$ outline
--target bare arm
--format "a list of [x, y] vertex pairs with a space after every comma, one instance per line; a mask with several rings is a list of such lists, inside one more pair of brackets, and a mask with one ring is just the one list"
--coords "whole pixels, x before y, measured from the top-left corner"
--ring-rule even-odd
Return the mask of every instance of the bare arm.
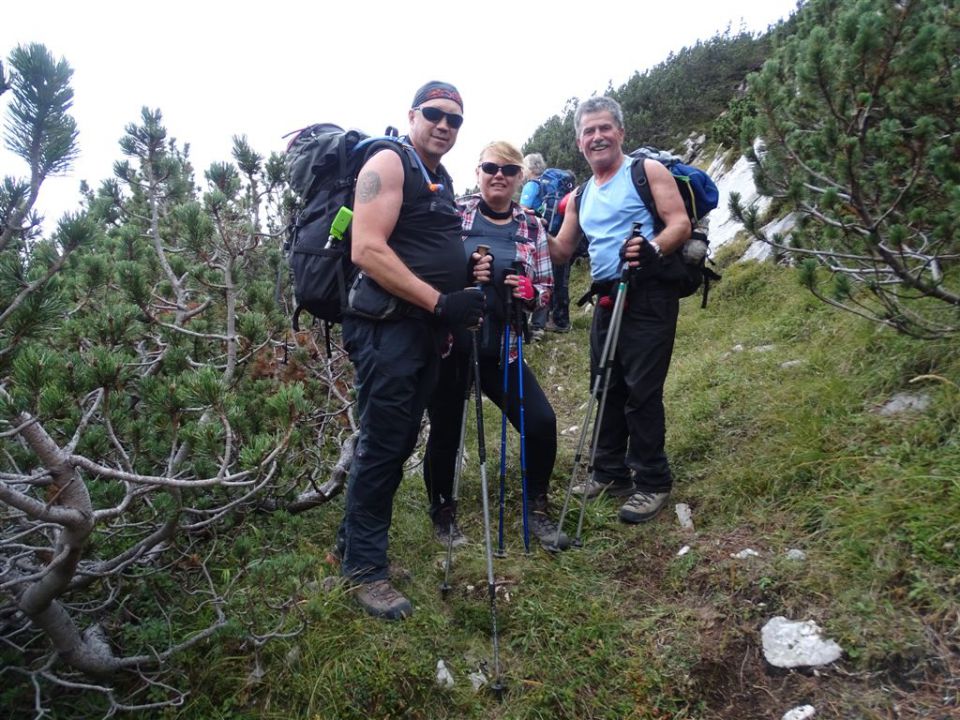
[[358, 178], [354, 208], [351, 257], [354, 263], [389, 293], [431, 312], [436, 305], [440, 294], [436, 289], [415, 275], [388, 245], [387, 241], [395, 228], [402, 204], [404, 173], [401, 159], [396, 152], [385, 150], [373, 156], [363, 167]]
[[692, 227], [675, 181], [669, 170], [659, 162], [645, 161], [646, 174], [658, 213], [665, 226], [656, 237], [656, 242], [665, 256], [677, 250], [690, 238]]

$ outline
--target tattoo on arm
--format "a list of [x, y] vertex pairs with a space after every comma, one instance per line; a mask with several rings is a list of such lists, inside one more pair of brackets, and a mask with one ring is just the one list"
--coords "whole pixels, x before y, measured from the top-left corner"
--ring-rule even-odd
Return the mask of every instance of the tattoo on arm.
[[357, 183], [356, 194], [356, 201], [362, 203], [372, 201], [380, 193], [381, 187], [381, 178], [376, 172], [370, 171], [362, 173]]

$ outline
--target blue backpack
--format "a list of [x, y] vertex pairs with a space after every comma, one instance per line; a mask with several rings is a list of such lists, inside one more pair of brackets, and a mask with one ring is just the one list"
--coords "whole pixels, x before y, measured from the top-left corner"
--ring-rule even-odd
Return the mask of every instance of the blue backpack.
[[542, 203], [538, 214], [545, 219], [547, 226], [547, 232], [552, 235], [556, 235], [561, 227], [563, 215], [557, 210], [561, 200], [575, 188], [575, 177], [572, 172], [556, 168], [547, 168], [537, 181], [540, 182]]
[[652, 159], [661, 163], [671, 172], [677, 184], [689, 218], [694, 227], [711, 211], [717, 207], [719, 199], [719, 192], [713, 180], [703, 170], [680, 162], [680, 158], [669, 153], [648, 146], [632, 151], [629, 156], [639, 161], [634, 163], [632, 167], [633, 179], [641, 198], [654, 215], [655, 227], [655, 235], [664, 227], [656, 211], [656, 207], [647, 183], [643, 160]]

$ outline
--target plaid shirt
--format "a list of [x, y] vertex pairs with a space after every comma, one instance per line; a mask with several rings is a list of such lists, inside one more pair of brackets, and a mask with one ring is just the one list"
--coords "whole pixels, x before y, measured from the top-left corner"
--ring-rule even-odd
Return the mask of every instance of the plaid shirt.
[[[536, 295], [533, 306], [526, 308], [528, 312], [538, 308], [549, 308], [553, 285], [552, 263], [550, 257], [546, 229], [532, 213], [527, 213], [518, 203], [512, 202], [513, 220], [518, 221], [516, 252], [516, 260], [523, 262], [524, 274], [532, 280]], [[457, 206], [464, 230], [471, 229], [479, 211], [480, 193], [457, 199]], [[509, 351], [509, 362], [514, 362], [517, 358], [516, 344]], [[535, 228], [536, 237], [531, 239], [531, 228]], [[464, 242], [468, 236], [463, 236]]]
[[[533, 215], [526, 212], [516, 203], [510, 203], [514, 220], [518, 222], [517, 243], [517, 259], [524, 264], [524, 274], [530, 278], [537, 294], [534, 307], [528, 310], [549, 307], [553, 285], [552, 264], [549, 252], [546, 232], [542, 224]], [[458, 199], [457, 204], [464, 231], [471, 229], [476, 217], [481, 196], [477, 194]], [[530, 238], [530, 227], [536, 227], [536, 238]]]

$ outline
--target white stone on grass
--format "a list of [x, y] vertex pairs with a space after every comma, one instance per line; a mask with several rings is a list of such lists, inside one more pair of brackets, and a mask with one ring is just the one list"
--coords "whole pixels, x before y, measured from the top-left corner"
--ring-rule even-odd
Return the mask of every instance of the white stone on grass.
[[821, 629], [812, 621], [791, 621], [784, 617], [778, 615], [766, 623], [762, 630], [762, 643], [764, 655], [768, 663], [779, 668], [814, 667], [829, 664], [840, 658], [843, 650], [834, 640], [824, 640], [821, 636]]
[[448, 689], [454, 687], [454, 680], [452, 675], [447, 668], [443, 659], [438, 659], [436, 667], [436, 683], [438, 687]]
[[680, 525], [682, 529], [693, 531], [694, 529], [692, 518], [691, 508], [686, 503], [678, 503], [675, 507], [675, 511]]
[[816, 714], [815, 708], [810, 705], [802, 705], [794, 708], [788, 711], [782, 716], [782, 720], [808, 720]]
[[486, 685], [488, 681], [486, 677], [482, 671], [478, 670], [469, 674], [468, 676], [471, 682], [474, 691], [476, 692]]
[[788, 559], [796, 561], [802, 561], [806, 559], [806, 553], [800, 549], [792, 548], [787, 550], [785, 554]]
[[729, 557], [736, 559], [747, 559], [753, 557], [760, 557], [760, 553], [755, 550], [751, 548], [747, 548], [736, 553], [732, 553]]
[[929, 395], [915, 395], [907, 393], [897, 393], [884, 405], [876, 412], [882, 416], [892, 416], [907, 412], [921, 412], [925, 410], [929, 407], [931, 401]]

